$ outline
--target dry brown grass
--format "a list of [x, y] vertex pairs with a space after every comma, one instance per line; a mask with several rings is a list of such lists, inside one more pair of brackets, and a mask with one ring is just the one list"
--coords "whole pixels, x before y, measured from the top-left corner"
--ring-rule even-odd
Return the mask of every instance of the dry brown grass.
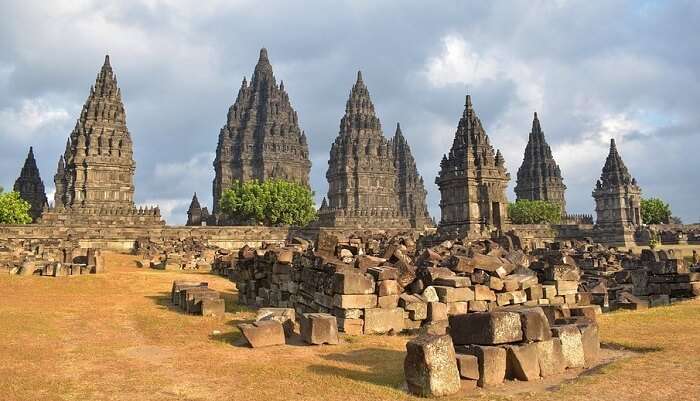
[[[137, 269], [131, 256], [109, 255], [108, 274], [60, 278], [0, 276], [0, 400], [412, 400], [402, 389], [405, 336], [374, 336], [347, 338], [341, 346], [308, 347], [295, 345], [254, 350], [236, 345], [241, 340], [236, 324], [254, 316], [251, 312], [235, 305], [235, 289], [227, 280], [214, 276]], [[554, 388], [543, 386], [534, 393], [523, 393], [506, 396], [478, 391], [448, 399], [572, 400], [700, 400], [698, 373], [700, 369], [700, 301], [691, 301], [669, 307], [640, 312], [616, 313], [602, 317], [601, 329], [603, 342], [636, 349], [639, 353]], [[168, 306], [167, 297], [173, 279], [196, 278], [210, 282], [210, 286], [226, 294], [228, 314], [222, 319], [187, 316]]]

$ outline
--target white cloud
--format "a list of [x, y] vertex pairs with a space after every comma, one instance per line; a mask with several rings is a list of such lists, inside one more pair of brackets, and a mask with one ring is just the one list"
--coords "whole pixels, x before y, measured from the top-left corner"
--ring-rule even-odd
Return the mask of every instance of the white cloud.
[[31, 138], [48, 133], [47, 127], [52, 126], [61, 126], [71, 120], [70, 113], [66, 108], [54, 105], [45, 99], [41, 98], [33, 98], [29, 99], [23, 99], [18, 106], [11, 106], [0, 110], [0, 132], [4, 135], [17, 139], [26, 139]]
[[170, 224], [172, 224], [173, 220], [182, 220], [183, 211], [189, 206], [190, 199], [178, 198], [174, 199], [148, 199], [142, 203], [136, 205], [137, 208], [142, 207], [151, 207], [158, 206], [160, 209], [161, 215], [164, 220]]
[[155, 177], [161, 179], [170, 179], [175, 178], [185, 180], [198, 180], [207, 178], [211, 175], [212, 163], [216, 155], [211, 152], [205, 152], [203, 153], [198, 153], [188, 160], [184, 162], [179, 162], [157, 163], [154, 172]]

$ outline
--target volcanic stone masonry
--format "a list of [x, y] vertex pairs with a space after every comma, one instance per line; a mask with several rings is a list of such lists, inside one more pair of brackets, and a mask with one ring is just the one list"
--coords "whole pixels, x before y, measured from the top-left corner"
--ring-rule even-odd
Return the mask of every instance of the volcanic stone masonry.
[[105, 60], [78, 119], [76, 125], [67, 141], [64, 155], [60, 157], [56, 174], [54, 178], [56, 189], [54, 200], [54, 208], [45, 210], [42, 216], [42, 222], [50, 224], [95, 224], [99, 225], [108, 224], [135, 225], [163, 224], [158, 208], [136, 209], [133, 201], [134, 191], [133, 178], [135, 167], [133, 156], [131, 136], [126, 125], [125, 111], [116, 77], [110, 64], [109, 56], [105, 56]]
[[564, 194], [566, 187], [563, 182], [560, 169], [553, 157], [550, 147], [546, 141], [536, 112], [535, 113], [529, 138], [524, 155], [524, 160], [517, 173], [517, 183], [515, 187], [515, 191], [518, 200], [541, 200], [553, 202], [560, 206], [563, 215], [564, 214], [566, 204]]
[[299, 127], [297, 113], [292, 107], [282, 81], [278, 87], [268, 57], [267, 50], [262, 48], [249, 85], [244, 77], [235, 102], [229, 109], [226, 124], [220, 131], [214, 163], [215, 177], [213, 183], [213, 216], [216, 223], [220, 224], [225, 223], [219, 209], [219, 204], [223, 191], [232, 185], [235, 180], [244, 181], [252, 180], [283, 179], [309, 186], [310, 161], [306, 135]]
[[209, 212], [207, 207], [202, 208], [195, 192], [187, 212], [188, 217], [186, 224], [188, 226], [197, 226], [206, 225], [210, 218]]
[[506, 189], [510, 176], [506, 170], [504, 160], [499, 150], [495, 154], [487, 135], [472, 105], [471, 96], [467, 94], [465, 109], [459, 122], [453, 143], [448, 155], [443, 156], [440, 172], [436, 180], [441, 196], [440, 206], [442, 217], [439, 226], [440, 232], [449, 233], [458, 237], [466, 235], [470, 238], [478, 238], [491, 228], [504, 229], [508, 222]]
[[617, 150], [615, 140], [611, 138], [609, 154], [602, 170], [601, 178], [597, 182], [592, 195], [596, 203], [596, 212], [597, 216], [595, 230], [596, 241], [610, 245], [619, 246], [634, 246], [634, 230], [641, 225], [641, 190], [637, 183], [636, 179], [632, 177]]
[[30, 147], [26, 160], [19, 176], [14, 184], [14, 190], [20, 194], [21, 198], [28, 202], [31, 206], [30, 215], [35, 222], [41, 215], [43, 208], [47, 206], [47, 198], [45, 192], [45, 188], [37, 166], [32, 147]]
[[376, 116], [369, 92], [363, 80], [361, 72], [358, 71], [357, 80], [352, 89], [346, 105], [345, 114], [341, 120], [339, 134], [332, 145], [326, 175], [329, 185], [327, 201], [325, 197], [319, 212], [319, 222], [321, 226], [332, 227], [355, 227], [372, 226], [392, 228], [417, 227], [427, 223], [427, 209], [424, 204], [426, 194], [422, 181], [419, 177], [409, 147], [398, 128], [393, 141], [389, 141], [383, 136], [380, 119]]

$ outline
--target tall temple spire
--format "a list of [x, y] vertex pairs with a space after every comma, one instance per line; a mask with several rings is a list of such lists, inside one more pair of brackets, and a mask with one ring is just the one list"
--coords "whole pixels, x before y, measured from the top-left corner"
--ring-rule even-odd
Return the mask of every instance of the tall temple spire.
[[565, 193], [566, 187], [563, 182], [560, 169], [553, 157], [550, 147], [546, 141], [537, 113], [535, 111], [527, 145], [525, 149], [523, 161], [518, 171], [515, 190], [518, 200], [543, 200], [552, 202], [559, 205], [563, 214], [565, 213]]
[[28, 202], [31, 206], [30, 211], [30, 215], [35, 222], [41, 215], [43, 208], [47, 203], [47, 198], [45, 192], [45, 188], [38, 169], [34, 155], [33, 147], [29, 147], [29, 151], [19, 176], [16, 180], [14, 184], [13, 190], [19, 193], [21, 198]]
[[[55, 208], [42, 216], [42, 221], [58, 224], [74, 221], [83, 223], [128, 225], [133, 224], [163, 224], [157, 208], [143, 209], [136, 209], [134, 203], [134, 184], [133, 179], [135, 168], [131, 136], [126, 124], [126, 114], [115, 74], [112, 68], [109, 56], [107, 55], [86, 100], [76, 124], [67, 141], [64, 153], [59, 159], [54, 180], [56, 190], [54, 198]], [[65, 215], [73, 216], [66, 219]]]
[[592, 195], [596, 203], [596, 233], [598, 241], [606, 244], [626, 246], [634, 243], [633, 236], [634, 228], [642, 224], [641, 217], [641, 190], [636, 181], [630, 174], [619, 153], [614, 139], [611, 139], [609, 153], [599, 179], [593, 191]]
[[477, 237], [491, 227], [504, 228], [508, 221], [507, 214], [507, 200], [505, 192], [510, 176], [505, 169], [505, 159], [489, 144], [489, 139], [473, 106], [471, 95], [467, 94], [463, 113], [459, 121], [450, 152], [443, 157], [440, 165], [441, 169], [436, 181], [441, 193], [441, 200], [440, 204], [442, 217], [439, 228], [442, 232]]
[[394, 136], [390, 142], [393, 148], [394, 164], [397, 174], [397, 182], [396, 186], [399, 198], [399, 204], [401, 213], [409, 217], [412, 227], [417, 228], [423, 228], [427, 226], [432, 226], [432, 219], [429, 214], [426, 200], [427, 192], [425, 189], [423, 180], [419, 173], [409, 145], [401, 130], [400, 123], [397, 122], [396, 129]]
[[307, 140], [299, 126], [297, 112], [293, 109], [288, 95], [283, 84], [277, 85], [267, 50], [262, 47], [250, 84], [244, 78], [234, 104], [229, 109], [226, 122], [219, 134], [214, 164], [215, 176], [213, 183], [213, 214], [220, 224], [227, 223], [219, 211], [219, 201], [224, 190], [230, 187], [234, 181], [263, 180], [273, 178], [286, 179], [309, 187], [310, 160]]
[[377, 116], [367, 88], [361, 74], [358, 70], [357, 79], [352, 88], [346, 104], [345, 113], [341, 120], [338, 135], [331, 147], [326, 177], [329, 183], [328, 194], [328, 206], [319, 214], [321, 226], [342, 226], [367, 227], [369, 215], [372, 222], [388, 227], [407, 227], [411, 224], [407, 215], [401, 213], [397, 188], [397, 171], [394, 163], [395, 155], [391, 144], [382, 133], [381, 124]]

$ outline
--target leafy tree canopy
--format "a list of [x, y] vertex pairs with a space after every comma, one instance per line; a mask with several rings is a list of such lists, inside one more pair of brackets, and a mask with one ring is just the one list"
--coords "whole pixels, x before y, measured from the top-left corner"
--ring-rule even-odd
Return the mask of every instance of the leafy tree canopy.
[[305, 186], [296, 183], [283, 180], [268, 180], [261, 182], [254, 180], [245, 182], [235, 181], [231, 187], [223, 192], [220, 203], [220, 207], [223, 213], [234, 221], [244, 224], [254, 223], [271, 226], [278, 225], [293, 225], [304, 226], [316, 219], [316, 211], [313, 199], [313, 192]]
[[641, 199], [641, 210], [642, 222], [645, 224], [668, 224], [671, 217], [671, 212], [669, 204], [658, 198]]
[[538, 200], [518, 200], [514, 203], [510, 203], [508, 209], [509, 216], [513, 224], [555, 224], [561, 222], [561, 209], [559, 205], [553, 202]]
[[29, 214], [31, 207], [29, 203], [20, 197], [19, 192], [14, 192], [0, 193], [0, 224], [28, 224], [32, 222], [32, 218]]

